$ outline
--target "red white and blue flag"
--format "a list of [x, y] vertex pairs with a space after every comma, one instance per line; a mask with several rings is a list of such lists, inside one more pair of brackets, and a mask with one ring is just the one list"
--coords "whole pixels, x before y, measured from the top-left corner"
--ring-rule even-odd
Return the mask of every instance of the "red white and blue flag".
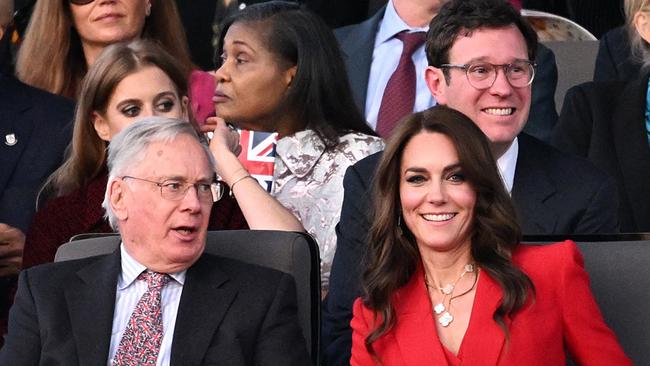
[[264, 188], [269, 192], [271, 192], [273, 181], [273, 177], [275, 161], [275, 150], [277, 138], [277, 133], [273, 133], [245, 130], [240, 130], [240, 144], [242, 148], [239, 159], [248, 171], [260, 184]]

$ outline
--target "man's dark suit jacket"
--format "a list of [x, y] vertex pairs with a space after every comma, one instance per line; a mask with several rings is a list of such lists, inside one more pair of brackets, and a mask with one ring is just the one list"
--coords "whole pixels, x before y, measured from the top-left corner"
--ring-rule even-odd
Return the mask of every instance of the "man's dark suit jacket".
[[629, 38], [627, 32], [627, 28], [623, 26], [614, 29], [604, 34], [599, 43], [599, 47], [595, 65], [593, 81], [612, 81], [616, 80], [625, 81], [636, 79], [640, 76], [641, 62], [634, 59], [631, 53]]
[[[205, 254], [188, 270], [179, 305], [171, 352], [171, 365], [309, 365], [310, 361], [297, 317], [296, 297], [293, 279], [288, 274]], [[0, 364], [17, 366], [30, 365], [106, 365], [108, 357], [118, 275], [121, 269], [119, 249], [109, 255], [66, 262], [52, 263], [27, 269], [21, 273], [15, 302], [10, 314], [8, 339], [0, 353]]]
[[[530, 136], [521, 133], [518, 140], [519, 148], [512, 195], [515, 206], [520, 216], [520, 223], [525, 234], [554, 234], [614, 232], [618, 230], [616, 191], [612, 180], [583, 159], [566, 155]], [[349, 324], [352, 317], [352, 306], [355, 299], [361, 295], [360, 285], [365, 249], [365, 239], [370, 227], [369, 219], [372, 179], [381, 156], [381, 151], [362, 160], [347, 169], [344, 180], [344, 197], [339, 225], [337, 225], [337, 249], [333, 261], [330, 282], [330, 289], [323, 305], [323, 324], [322, 328], [323, 354], [329, 365], [348, 365], [351, 351], [351, 331]]]
[[[71, 123], [73, 116], [73, 102], [69, 100], [26, 85], [12, 77], [0, 75], [0, 222], [16, 227], [26, 233], [35, 210], [37, 193], [44, 181], [62, 162], [65, 150], [71, 138]], [[16, 142], [12, 147], [6, 143], [6, 135], [14, 134]]]
[[[385, 5], [369, 19], [361, 23], [340, 28], [335, 30], [335, 34], [342, 50], [350, 84], [356, 104], [365, 116], [365, 109], [368, 84], [376, 35], [385, 11]], [[532, 97], [530, 114], [524, 132], [548, 142], [550, 139], [552, 130], [558, 118], [554, 98], [558, 75], [555, 57], [551, 50], [540, 44], [537, 51], [536, 61], [537, 65], [536, 74], [532, 87]]]
[[553, 144], [559, 149], [585, 157], [616, 179], [619, 190], [621, 230], [625, 232], [650, 232], [650, 150], [645, 123], [646, 99], [650, 69], [646, 69], [635, 79], [630, 81], [590, 82], [569, 89], [566, 95], [561, 116], [554, 132]]

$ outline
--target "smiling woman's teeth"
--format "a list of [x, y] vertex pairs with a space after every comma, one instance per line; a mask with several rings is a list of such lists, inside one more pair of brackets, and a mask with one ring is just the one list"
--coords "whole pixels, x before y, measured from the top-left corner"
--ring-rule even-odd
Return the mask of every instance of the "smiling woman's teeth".
[[422, 215], [425, 220], [430, 221], [445, 221], [449, 220], [455, 216], [455, 214], [426, 214]]
[[513, 112], [513, 108], [487, 108], [483, 110], [489, 114], [504, 116], [507, 115], [511, 115]]

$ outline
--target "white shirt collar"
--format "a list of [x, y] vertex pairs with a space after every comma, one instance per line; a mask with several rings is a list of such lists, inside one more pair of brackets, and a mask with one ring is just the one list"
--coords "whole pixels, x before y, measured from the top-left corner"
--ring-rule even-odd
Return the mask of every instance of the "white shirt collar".
[[[121, 266], [122, 270], [118, 279], [118, 290], [121, 290], [131, 285], [143, 271], [148, 269], [129, 254], [125, 248], [123, 243], [120, 244], [121, 260]], [[169, 276], [181, 285], [184, 285], [186, 270], [178, 272], [170, 273]]]
[[503, 182], [509, 194], [512, 194], [512, 190], [514, 181], [515, 172], [518, 155], [518, 140], [516, 137], [508, 149], [497, 161], [498, 166], [500, 175]]
[[393, 2], [392, 0], [387, 3], [383, 19], [382, 20], [377, 33], [375, 42], [375, 46], [389, 40], [397, 34], [405, 30], [414, 31], [428, 31], [428, 26], [420, 28], [412, 28], [401, 19], [394, 8]]

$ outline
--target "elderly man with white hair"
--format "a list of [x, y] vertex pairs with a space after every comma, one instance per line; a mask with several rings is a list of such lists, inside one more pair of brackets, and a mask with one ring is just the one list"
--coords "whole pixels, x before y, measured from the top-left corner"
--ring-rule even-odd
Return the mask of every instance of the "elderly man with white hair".
[[16, 300], [10, 314], [7, 343], [0, 353], [0, 365], [37, 365], [41, 364], [86, 365], [110, 364], [115, 365], [225, 364], [230, 365], [308, 365], [310, 361], [297, 318], [294, 282], [287, 274], [227, 259], [204, 254], [209, 214], [214, 199], [211, 187], [215, 183], [214, 161], [209, 149], [201, 143], [191, 124], [180, 120], [151, 117], [132, 124], [114, 137], [109, 147], [108, 158], [109, 178], [104, 203], [110, 223], [119, 231], [122, 241], [120, 247], [110, 255], [44, 265], [25, 270], [20, 276]]

